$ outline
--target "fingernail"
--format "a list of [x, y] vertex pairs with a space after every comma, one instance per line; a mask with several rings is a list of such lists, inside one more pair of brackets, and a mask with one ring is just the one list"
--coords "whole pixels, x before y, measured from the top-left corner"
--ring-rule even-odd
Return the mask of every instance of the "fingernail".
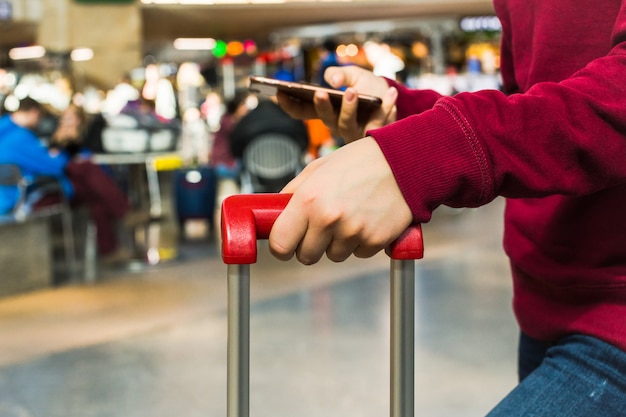
[[347, 89], [345, 93], [345, 100], [348, 102], [353, 102], [356, 98], [356, 93], [351, 89]]

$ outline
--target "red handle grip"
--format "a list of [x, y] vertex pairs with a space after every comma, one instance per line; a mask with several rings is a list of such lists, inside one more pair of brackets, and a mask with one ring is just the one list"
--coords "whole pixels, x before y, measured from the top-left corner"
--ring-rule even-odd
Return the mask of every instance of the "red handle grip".
[[[257, 240], [268, 238], [272, 227], [277, 218], [284, 209], [291, 198], [291, 194], [243, 194], [231, 196], [225, 199], [222, 205], [221, 223], [222, 243], [222, 259], [225, 264], [252, 264], [257, 262]], [[386, 251], [391, 258], [400, 260], [419, 259], [423, 257], [423, 245], [422, 234], [420, 225], [413, 225], [402, 234]]]

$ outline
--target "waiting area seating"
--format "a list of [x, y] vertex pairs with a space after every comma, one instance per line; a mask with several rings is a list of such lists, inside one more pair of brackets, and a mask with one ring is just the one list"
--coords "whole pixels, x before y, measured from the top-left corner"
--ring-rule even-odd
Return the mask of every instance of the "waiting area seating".
[[[3, 285], [0, 289], [0, 295], [25, 291], [47, 284], [51, 275], [50, 259], [51, 243], [49, 219], [53, 217], [60, 217], [62, 226], [63, 250], [67, 267], [71, 274], [75, 274], [77, 266], [72, 215], [69, 203], [64, 196], [59, 182], [55, 178], [39, 177], [35, 179], [24, 176], [16, 164], [0, 164], [0, 186], [12, 186], [18, 189], [18, 200], [11, 212], [0, 214], [0, 239], [3, 243], [4, 250], [0, 250], [0, 264], [7, 268]], [[44, 205], [39, 204], [45, 197], [55, 196]], [[34, 276], [31, 270], [35, 271]]]

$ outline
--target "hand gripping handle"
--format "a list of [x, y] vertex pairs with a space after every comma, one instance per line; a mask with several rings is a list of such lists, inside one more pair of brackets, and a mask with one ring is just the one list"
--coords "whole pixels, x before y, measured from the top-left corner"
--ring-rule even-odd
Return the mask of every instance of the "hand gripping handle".
[[[277, 218], [289, 202], [292, 194], [243, 194], [231, 196], [225, 199], [222, 205], [221, 227], [222, 239], [222, 257], [225, 264], [252, 264], [257, 262], [257, 240], [268, 238], [272, 227]], [[392, 259], [401, 260], [419, 259], [423, 257], [423, 245], [421, 228], [419, 224], [410, 227], [395, 241], [385, 250]]]

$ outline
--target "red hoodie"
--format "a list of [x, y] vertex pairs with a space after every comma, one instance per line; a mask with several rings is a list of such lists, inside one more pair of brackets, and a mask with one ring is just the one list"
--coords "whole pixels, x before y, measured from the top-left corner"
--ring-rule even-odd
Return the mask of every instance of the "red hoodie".
[[409, 90], [399, 85], [398, 122], [370, 132], [380, 146], [417, 221], [426, 222], [439, 204], [474, 207], [486, 204], [499, 195], [507, 197], [504, 246], [511, 261], [514, 281], [514, 309], [522, 331], [533, 337], [549, 341], [573, 333], [593, 335], [626, 350], [626, 0], [580, 0], [576, 2], [557, 0], [494, 0], [495, 9], [503, 25], [501, 67], [505, 92], [485, 91], [443, 97], [431, 91]]

